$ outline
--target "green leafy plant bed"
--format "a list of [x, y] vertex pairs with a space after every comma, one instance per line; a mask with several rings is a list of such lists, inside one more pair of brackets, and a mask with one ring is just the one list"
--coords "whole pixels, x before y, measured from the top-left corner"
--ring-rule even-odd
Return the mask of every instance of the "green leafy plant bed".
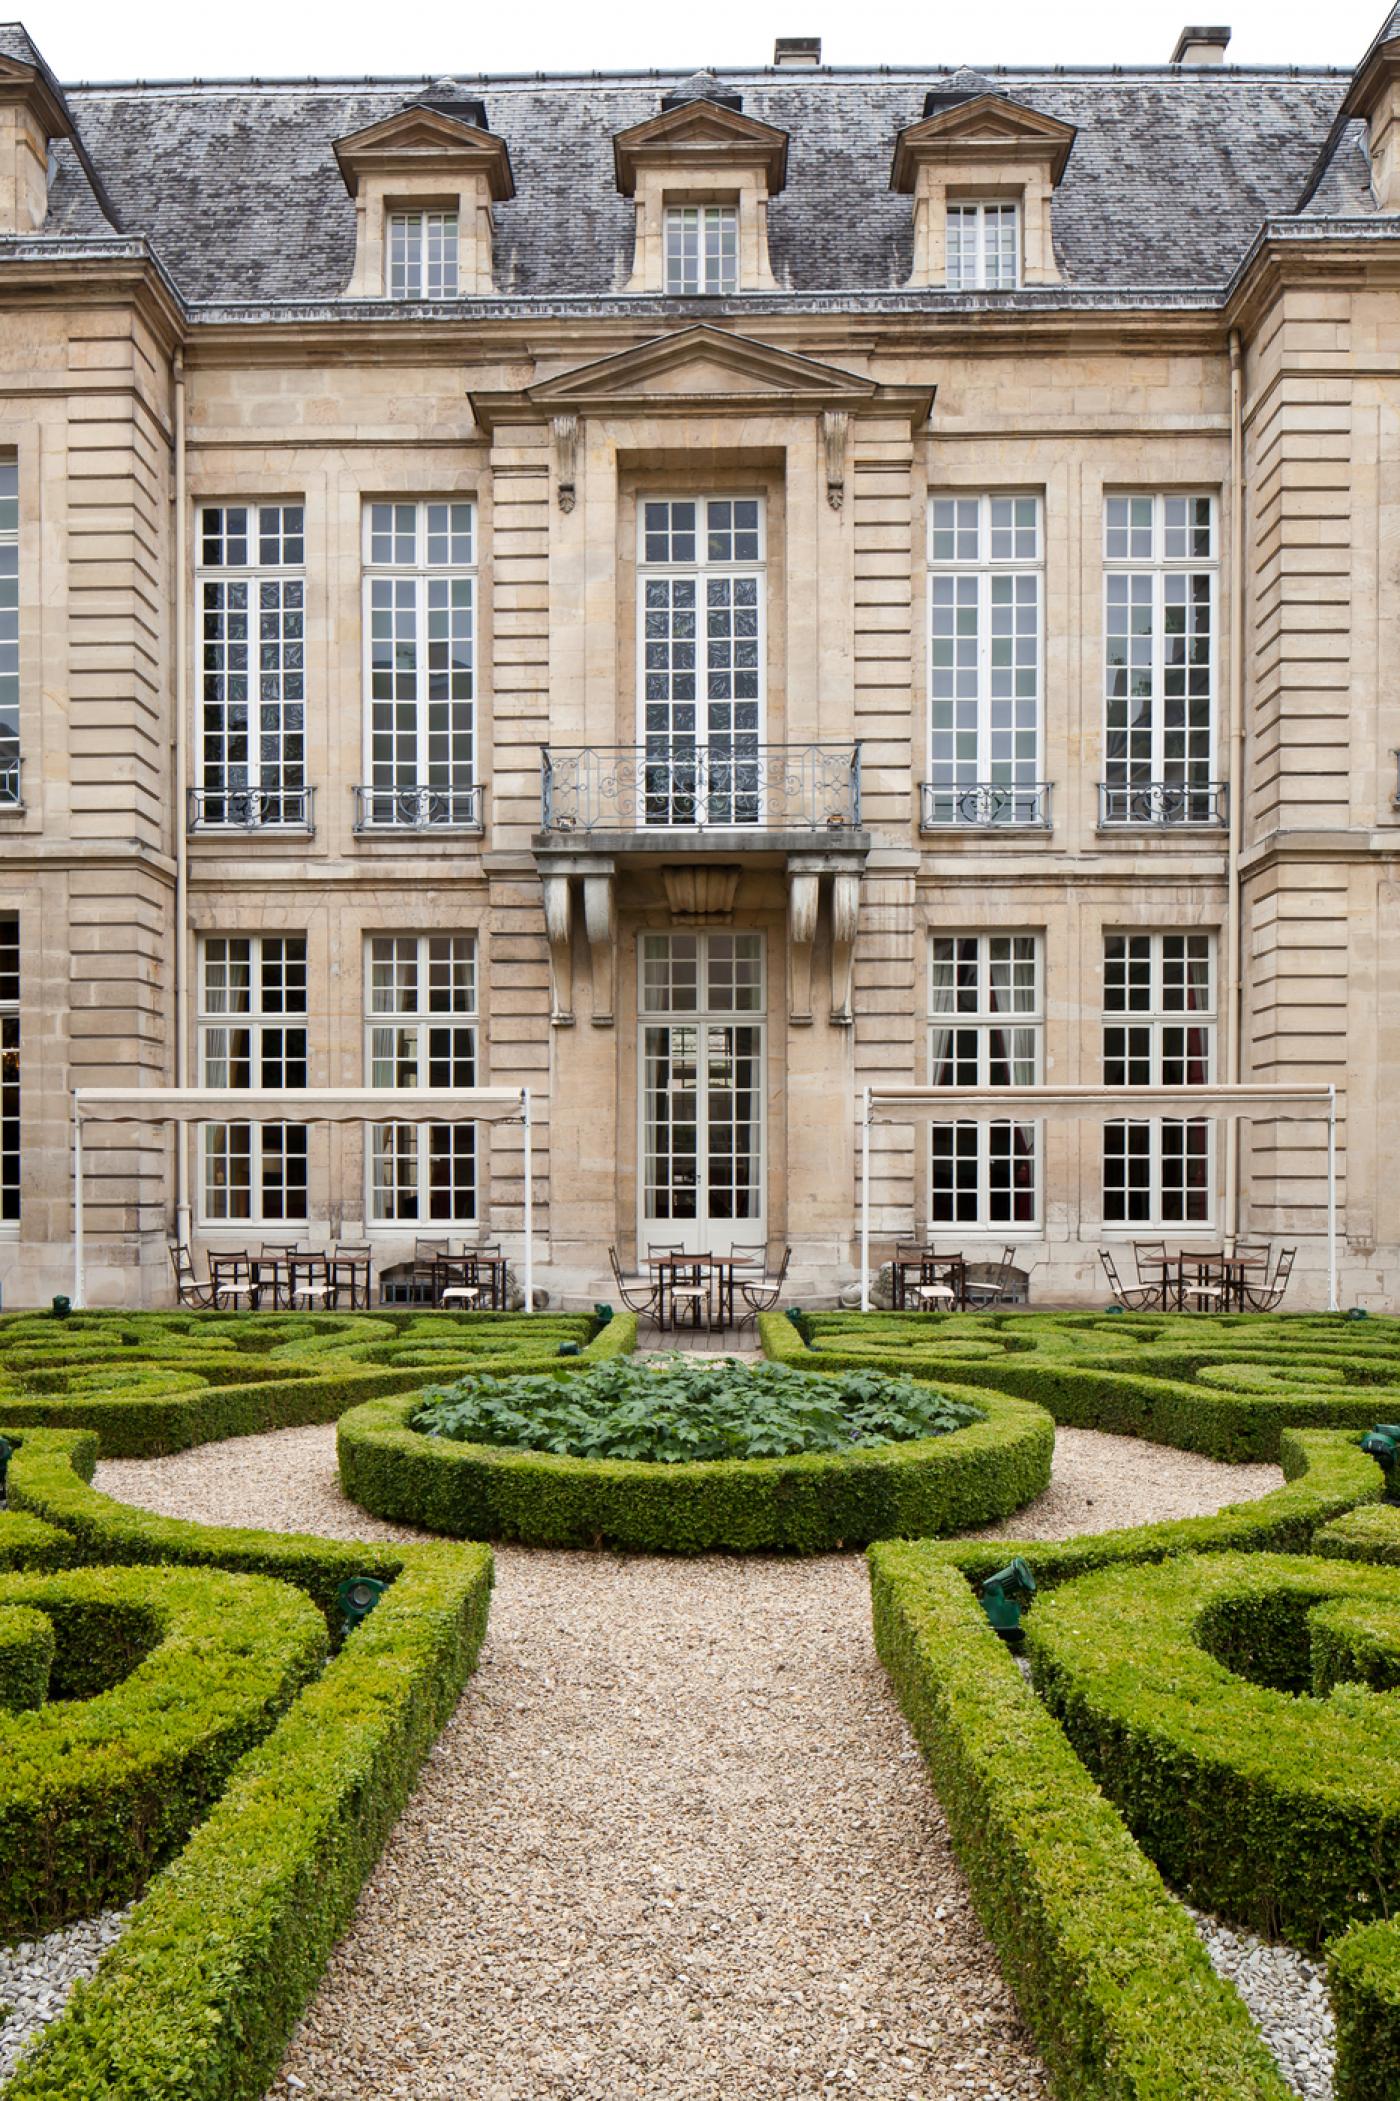
[[431, 1390], [409, 1421], [412, 1429], [466, 1443], [497, 1445], [584, 1458], [625, 1459], [672, 1464], [694, 1461], [783, 1457], [805, 1452], [830, 1452], [942, 1435], [981, 1419], [981, 1410], [909, 1378], [857, 1370], [824, 1380], [780, 1366], [680, 1356], [613, 1361], [566, 1380], [548, 1377], [472, 1377], [451, 1388]]
[[890, 1536], [950, 1532], [1004, 1515], [1039, 1493], [1049, 1478], [1054, 1428], [1044, 1411], [991, 1391], [863, 1375], [809, 1380], [730, 1364], [719, 1371], [690, 1363], [564, 1382], [475, 1380], [457, 1395], [369, 1403], [344, 1415], [338, 1430], [344, 1491], [376, 1515], [450, 1534], [562, 1545], [604, 1544], [647, 1551], [755, 1550], [819, 1551]]

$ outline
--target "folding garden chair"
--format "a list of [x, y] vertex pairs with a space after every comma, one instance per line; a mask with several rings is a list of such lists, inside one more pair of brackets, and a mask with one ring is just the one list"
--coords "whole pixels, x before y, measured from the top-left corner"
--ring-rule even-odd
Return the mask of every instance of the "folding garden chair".
[[1010, 1270], [1014, 1264], [1015, 1247], [1004, 1246], [996, 1274], [991, 1280], [969, 1280], [965, 1282], [964, 1291], [965, 1304], [970, 1308], [987, 1307], [1001, 1302], [1006, 1294]]
[[1126, 1310], [1148, 1310], [1162, 1306], [1161, 1285], [1126, 1287], [1122, 1284], [1112, 1257], [1107, 1250], [1100, 1249], [1099, 1258], [1110, 1286], [1111, 1293], [1115, 1301]]
[[1259, 1287], [1246, 1286], [1244, 1295], [1248, 1310], [1266, 1312], [1275, 1310], [1284, 1297], [1297, 1251], [1296, 1247], [1281, 1249], [1273, 1275], [1266, 1285]]
[[628, 1278], [623, 1273], [615, 1246], [609, 1245], [608, 1253], [616, 1290], [624, 1308], [637, 1314], [639, 1318], [655, 1319], [658, 1296], [658, 1284], [654, 1279], [639, 1277]]
[[791, 1246], [784, 1246], [777, 1271], [771, 1274], [766, 1272], [762, 1278], [755, 1282], [741, 1281], [739, 1287], [747, 1309], [742, 1321], [751, 1321], [756, 1325], [758, 1313], [775, 1310], [780, 1300], [791, 1258]]
[[208, 1309], [216, 1305], [211, 1285], [200, 1281], [195, 1271], [188, 1246], [183, 1243], [171, 1243], [168, 1249], [173, 1271], [178, 1303], [182, 1306]]

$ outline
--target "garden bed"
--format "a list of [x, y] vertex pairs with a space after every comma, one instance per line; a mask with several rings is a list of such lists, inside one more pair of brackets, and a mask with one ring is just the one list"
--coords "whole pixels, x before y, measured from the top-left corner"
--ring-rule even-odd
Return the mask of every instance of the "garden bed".
[[[1044, 1411], [987, 1390], [971, 1391], [940, 1381], [935, 1392], [950, 1402], [963, 1426], [893, 1442], [827, 1441], [825, 1448], [750, 1457], [660, 1460], [584, 1456], [430, 1435], [413, 1425], [423, 1406], [417, 1399], [368, 1403], [342, 1417], [337, 1438], [344, 1492], [376, 1515], [455, 1536], [518, 1540], [545, 1545], [605, 1545], [662, 1552], [774, 1549], [814, 1553], [881, 1537], [939, 1534], [1002, 1517], [1035, 1496], [1049, 1479], [1054, 1430]], [[734, 1364], [727, 1374], [736, 1396], [732, 1415], [760, 1414], [764, 1378]], [[794, 1382], [829, 1415], [844, 1389], [875, 1390], [868, 1374], [853, 1379]], [[670, 1441], [679, 1449], [695, 1426], [682, 1420]], [[519, 1412], [507, 1417], [507, 1434], [522, 1434]], [[909, 1392], [935, 1391], [903, 1380]]]

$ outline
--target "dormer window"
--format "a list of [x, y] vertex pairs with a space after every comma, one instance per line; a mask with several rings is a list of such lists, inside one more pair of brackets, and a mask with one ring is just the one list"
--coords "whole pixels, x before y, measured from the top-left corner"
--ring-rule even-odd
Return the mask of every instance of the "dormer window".
[[458, 297], [459, 280], [459, 217], [456, 210], [395, 210], [388, 213], [386, 245], [388, 280], [386, 288], [389, 298], [407, 300], [432, 300]]
[[1013, 289], [1020, 282], [1020, 239], [1019, 212], [1015, 203], [988, 201], [950, 203], [947, 209], [946, 265], [949, 290]]
[[1052, 194], [1062, 178], [1075, 136], [1073, 127], [1005, 97], [979, 76], [963, 72], [927, 95], [923, 119], [898, 134], [890, 186], [913, 196], [914, 215], [911, 286], [963, 290], [1004, 289], [1057, 282], [1060, 275], [1053, 243]]
[[493, 289], [493, 205], [515, 195], [505, 142], [488, 131], [484, 106], [448, 82], [428, 91], [434, 99], [416, 103], [373, 126], [335, 143], [336, 158], [356, 208], [356, 256], [348, 296], [409, 302], [447, 300], [489, 294]]
[[632, 272], [625, 290], [678, 296], [729, 295], [776, 288], [768, 257], [768, 206], [785, 182], [787, 134], [742, 113], [741, 99], [712, 75], [696, 75], [663, 98], [660, 114], [613, 136], [618, 189], [634, 200], [636, 231]]
[[731, 294], [739, 288], [739, 207], [729, 204], [668, 206], [665, 216], [665, 291], [675, 295]]

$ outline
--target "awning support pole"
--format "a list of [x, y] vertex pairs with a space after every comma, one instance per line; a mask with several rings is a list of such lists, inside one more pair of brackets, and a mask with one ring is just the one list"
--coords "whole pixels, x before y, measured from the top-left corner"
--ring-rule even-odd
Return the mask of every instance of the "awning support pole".
[[1337, 1110], [1336, 1087], [1333, 1083], [1329, 1088], [1328, 1125], [1328, 1221], [1327, 1225], [1329, 1290], [1328, 1311], [1339, 1312], [1337, 1225]]
[[74, 1269], [72, 1293], [73, 1308], [80, 1309], [84, 1306], [85, 1268], [83, 1193], [84, 1177], [83, 1134], [81, 1114], [75, 1096], [74, 1107]]
[[524, 1277], [525, 1313], [534, 1312], [533, 1190], [531, 1103], [530, 1089], [522, 1088], [522, 1098], [524, 1195], [523, 1199], [524, 1241]]
[[863, 1092], [861, 1172], [861, 1312], [868, 1312], [870, 1308], [869, 1242], [870, 1210], [870, 1163], [871, 1089], [867, 1084]]

